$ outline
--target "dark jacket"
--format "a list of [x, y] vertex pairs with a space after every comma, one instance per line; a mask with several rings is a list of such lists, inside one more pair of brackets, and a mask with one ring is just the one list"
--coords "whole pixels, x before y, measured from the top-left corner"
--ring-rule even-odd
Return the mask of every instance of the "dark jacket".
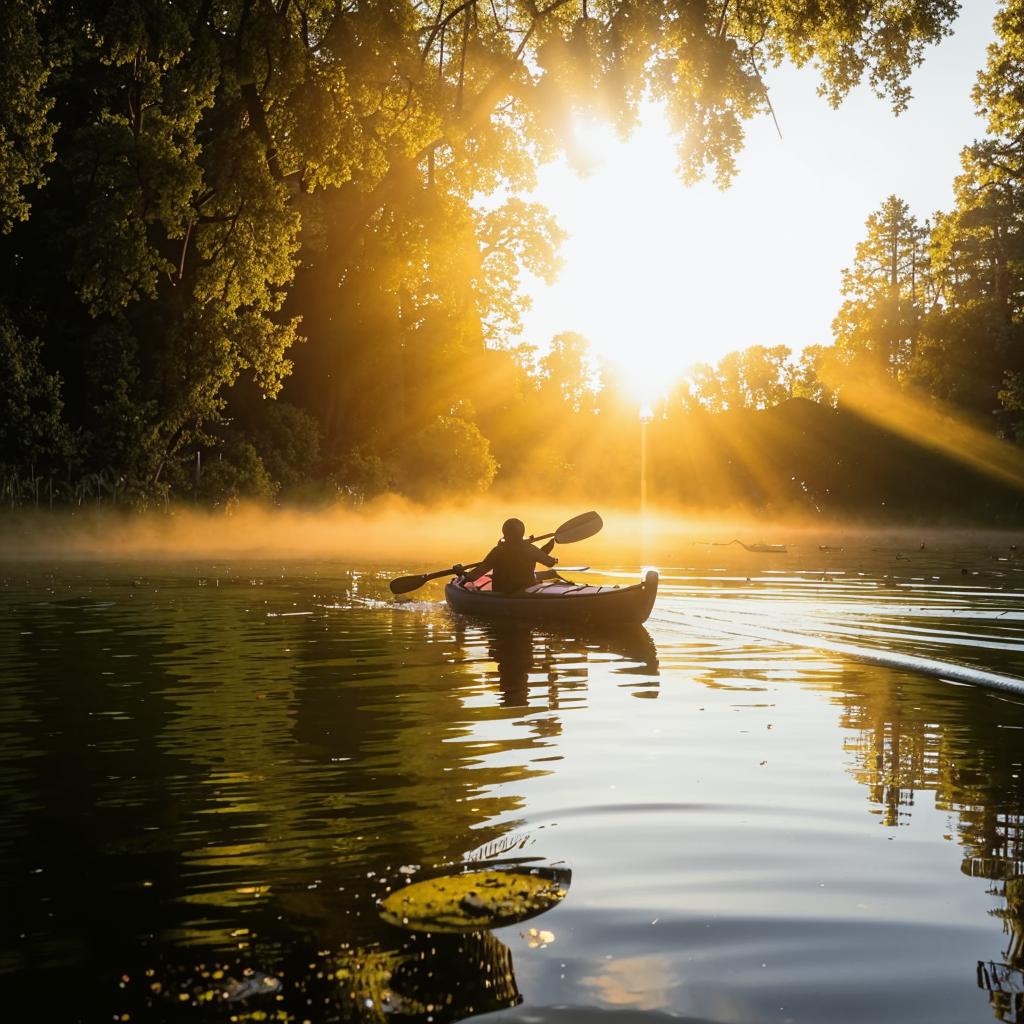
[[478, 577], [488, 571], [492, 572], [492, 589], [497, 592], [510, 593], [532, 585], [535, 581], [534, 568], [537, 562], [549, 567], [556, 565], [558, 560], [526, 540], [504, 540], [499, 542], [487, 555], [484, 560], [474, 571], [472, 578]]

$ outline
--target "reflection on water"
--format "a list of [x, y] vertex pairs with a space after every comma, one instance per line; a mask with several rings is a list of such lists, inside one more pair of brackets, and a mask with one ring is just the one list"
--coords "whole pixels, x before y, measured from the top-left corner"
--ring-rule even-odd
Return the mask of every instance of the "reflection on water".
[[[860, 679], [843, 698], [841, 724], [853, 732], [846, 749], [854, 755], [853, 775], [864, 787], [872, 811], [886, 827], [912, 826], [915, 803], [927, 794], [951, 822], [961, 854], [960, 869], [965, 876], [988, 881], [986, 892], [998, 901], [988, 912], [1001, 922], [1004, 939], [1000, 964], [978, 964], [979, 983], [989, 991], [996, 1018], [1010, 1023], [1024, 1020], [1024, 871], [1024, 786], [1021, 782], [1024, 741], [1018, 706], [1009, 717], [999, 699], [979, 700], [969, 715], [937, 715], [930, 683], [910, 677], [894, 687], [877, 678]], [[993, 737], [1017, 733], [1016, 740], [993, 742]], [[949, 701], [963, 697], [954, 690]]]
[[[497, 1010], [493, 1019], [618, 1020], [639, 1013], [711, 1021], [1024, 1021], [1024, 704], [1009, 697], [758, 637], [751, 622], [813, 637], [833, 637], [1024, 676], [1024, 611], [1014, 578], [965, 580], [955, 558], [916, 563], [902, 575], [846, 553], [848, 568], [669, 570], [649, 628], [599, 636], [453, 618], [433, 596], [397, 608], [387, 599], [386, 576], [326, 566], [127, 566], [9, 570], [0, 587], [0, 852], [4, 908], [0, 966], [11, 1007], [28, 997], [47, 1019], [449, 1021]], [[399, 889], [462, 864], [498, 860], [573, 871], [573, 886], [560, 904], [534, 919], [457, 935], [416, 934], [384, 920], [378, 902]]]
[[627, 957], [600, 965], [594, 974], [581, 978], [581, 985], [594, 989], [601, 1003], [614, 1007], [629, 1007], [640, 1010], [653, 1010], [671, 1004], [670, 991], [680, 981], [674, 974], [671, 963], [667, 958], [655, 956]]
[[657, 696], [658, 659], [656, 647], [648, 631], [642, 626], [607, 628], [600, 633], [584, 631], [548, 633], [521, 622], [481, 622], [471, 625], [461, 617], [456, 619], [455, 637], [464, 643], [468, 628], [485, 637], [488, 656], [494, 664], [494, 671], [484, 677], [495, 681], [500, 691], [502, 704], [508, 707], [528, 707], [531, 686], [547, 689], [550, 706], [557, 709], [558, 691], [575, 679], [585, 683], [588, 674], [587, 661], [594, 654], [607, 653], [619, 662], [610, 670], [617, 674], [635, 674], [639, 676], [635, 696]]

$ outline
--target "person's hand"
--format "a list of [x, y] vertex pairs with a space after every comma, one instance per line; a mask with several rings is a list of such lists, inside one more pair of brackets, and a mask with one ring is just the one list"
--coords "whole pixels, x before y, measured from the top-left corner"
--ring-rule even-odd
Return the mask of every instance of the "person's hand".
[[465, 566], [460, 563], [456, 563], [453, 567], [453, 571], [458, 575], [463, 575], [466, 571]]
[[553, 557], [553, 562], [554, 564], [558, 564], [559, 560], [558, 557]]

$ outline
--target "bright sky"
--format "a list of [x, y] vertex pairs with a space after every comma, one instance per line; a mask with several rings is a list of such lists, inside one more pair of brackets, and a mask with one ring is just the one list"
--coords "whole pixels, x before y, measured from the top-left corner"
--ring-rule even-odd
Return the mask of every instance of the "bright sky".
[[911, 80], [914, 96], [908, 111], [898, 118], [864, 86], [854, 92], [837, 112], [817, 95], [814, 69], [779, 68], [766, 79], [782, 133], [781, 141], [769, 116], [749, 124], [736, 180], [724, 193], [708, 181], [687, 190], [675, 174], [676, 156], [659, 109], [650, 107], [641, 126], [626, 144], [600, 125], [580, 125], [580, 140], [598, 167], [583, 179], [562, 162], [542, 167], [534, 197], [552, 210], [570, 237], [563, 247], [564, 269], [553, 288], [533, 280], [528, 289], [535, 305], [526, 318], [525, 340], [543, 346], [559, 331], [576, 330], [588, 338], [596, 354], [607, 356], [624, 369], [638, 396], [648, 399], [697, 361], [715, 361], [728, 352], [754, 344], [785, 344], [795, 351], [810, 343], [831, 343], [831, 323], [840, 305], [841, 270], [851, 263], [867, 217], [893, 192], [906, 200], [920, 220], [953, 205], [952, 181], [959, 171], [959, 150], [984, 132], [969, 95], [993, 34], [996, 0], [965, 0], [953, 36], [931, 50]]

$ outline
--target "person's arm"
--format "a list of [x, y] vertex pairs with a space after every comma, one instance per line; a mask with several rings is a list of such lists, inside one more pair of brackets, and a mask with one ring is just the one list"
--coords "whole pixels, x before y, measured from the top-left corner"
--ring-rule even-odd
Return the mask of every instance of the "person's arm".
[[551, 555], [532, 544], [531, 547], [535, 557], [535, 561], [540, 563], [550, 568], [558, 564], [558, 558]]
[[458, 564], [455, 568], [460, 571], [462, 578], [468, 582], [474, 581], [489, 572], [493, 567], [493, 559], [494, 551], [492, 549], [481, 563], [471, 570], [463, 570]]

